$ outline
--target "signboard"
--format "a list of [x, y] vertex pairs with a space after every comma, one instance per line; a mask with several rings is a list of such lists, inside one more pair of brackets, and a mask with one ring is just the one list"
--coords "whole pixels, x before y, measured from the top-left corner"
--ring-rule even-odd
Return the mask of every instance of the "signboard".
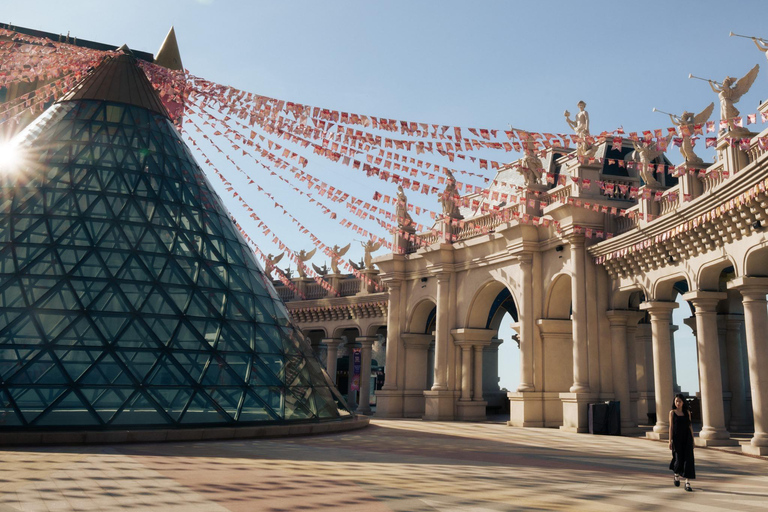
[[361, 361], [361, 349], [356, 347], [353, 351], [353, 373], [352, 377], [351, 390], [355, 391], [360, 390]]

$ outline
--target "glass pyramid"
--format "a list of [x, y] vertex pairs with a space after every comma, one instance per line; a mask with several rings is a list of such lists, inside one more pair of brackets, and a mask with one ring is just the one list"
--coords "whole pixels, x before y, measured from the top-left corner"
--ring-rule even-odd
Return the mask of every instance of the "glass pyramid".
[[[26, 163], [0, 174], [0, 430], [167, 428], [189, 426], [250, 424], [257, 422], [317, 421], [351, 417], [343, 401], [234, 226], [226, 210], [165, 113], [144, 100], [119, 102], [91, 97], [81, 92], [54, 105], [17, 137], [18, 146], [26, 152]], [[116, 57], [134, 67], [131, 56]]]

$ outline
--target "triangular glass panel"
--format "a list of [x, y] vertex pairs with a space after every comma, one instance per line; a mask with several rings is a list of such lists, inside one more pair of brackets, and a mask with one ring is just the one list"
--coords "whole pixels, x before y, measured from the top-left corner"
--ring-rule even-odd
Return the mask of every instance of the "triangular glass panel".
[[150, 424], [157, 425], [168, 424], [172, 423], [171, 418], [163, 411], [159, 407], [153, 400], [151, 400], [140, 391], [137, 390], [125, 406], [110, 422], [111, 425], [145, 425]]

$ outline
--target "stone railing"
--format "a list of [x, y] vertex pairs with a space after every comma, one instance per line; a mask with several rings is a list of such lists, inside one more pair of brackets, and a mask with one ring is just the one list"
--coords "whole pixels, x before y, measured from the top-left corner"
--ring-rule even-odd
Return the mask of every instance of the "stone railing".
[[751, 145], [749, 150], [747, 152], [747, 158], [748, 164], [753, 162], [757, 160], [762, 155], [768, 150], [762, 149], [758, 143], [758, 138], [754, 138]]
[[[623, 179], [617, 179], [608, 175], [602, 175], [601, 178], [605, 185], [613, 185], [613, 191], [612, 193], [608, 191], [608, 187], [604, 186], [603, 191], [602, 189], [600, 194], [607, 198], [618, 200], [635, 201], [631, 197], [630, 199], [631, 187], [639, 187], [640, 183], [639, 180]], [[627, 187], [625, 191], [621, 191], [621, 186]]]
[[559, 186], [552, 189], [548, 191], [548, 195], [550, 199], [550, 203], [566, 203], [568, 199], [572, 194], [572, 189], [573, 183], [568, 184]]
[[640, 211], [640, 207], [641, 206], [637, 205], [627, 210], [627, 213], [634, 212], [634, 217], [626, 216], [619, 216], [615, 218], [616, 224], [616, 234], [624, 233], [638, 226], [639, 220], [639, 216], [637, 215]]
[[295, 294], [293, 290], [279, 281], [272, 281], [275, 288], [280, 299], [284, 302], [307, 300], [332, 299], [342, 297], [346, 297], [377, 292], [385, 292], [386, 288], [374, 274], [368, 276], [378, 283], [378, 288], [365, 284], [361, 278], [353, 274], [350, 274], [330, 279], [324, 276], [324, 280], [335, 287], [340, 295], [336, 296], [320, 283], [308, 280], [304, 282], [294, 280], [294, 285], [304, 296], [302, 299], [300, 295]]
[[307, 300], [317, 299], [325, 297], [330, 293], [318, 283], [307, 283], [306, 289], [304, 293]]
[[721, 174], [724, 168], [722, 160], [712, 167], [708, 169], [706, 174], [701, 178], [703, 189], [702, 194], [706, 194], [722, 183], [727, 179]]
[[338, 290], [341, 296], [350, 296], [355, 295], [360, 292], [361, 286], [361, 280], [356, 278], [354, 279], [347, 279], [340, 281]]
[[681, 199], [680, 186], [678, 185], [665, 191], [664, 194], [659, 202], [659, 215], [663, 215], [672, 211], [678, 207], [681, 203]]
[[294, 299], [294, 293], [289, 287], [275, 285], [279, 298], [284, 302]]

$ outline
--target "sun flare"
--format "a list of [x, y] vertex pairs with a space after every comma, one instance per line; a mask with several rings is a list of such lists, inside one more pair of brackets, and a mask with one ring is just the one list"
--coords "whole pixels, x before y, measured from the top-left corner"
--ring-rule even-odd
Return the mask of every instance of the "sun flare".
[[0, 171], [7, 171], [18, 165], [21, 160], [21, 156], [17, 146], [9, 142], [0, 143]]

